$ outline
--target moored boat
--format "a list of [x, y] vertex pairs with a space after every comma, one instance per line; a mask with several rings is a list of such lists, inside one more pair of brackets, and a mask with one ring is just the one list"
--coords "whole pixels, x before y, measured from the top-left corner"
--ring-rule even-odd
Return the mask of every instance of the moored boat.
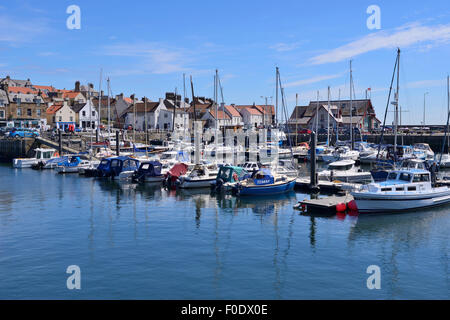
[[358, 190], [351, 192], [355, 200], [359, 213], [388, 213], [401, 212], [416, 209], [441, 205], [450, 202], [450, 189], [447, 187], [432, 187], [430, 172], [419, 169], [402, 169], [390, 171], [386, 181], [378, 183], [372, 183], [361, 187]]
[[16, 168], [29, 168], [40, 163], [44, 164], [51, 159], [60, 158], [60, 156], [58, 152], [54, 149], [36, 148], [35, 150], [34, 148], [35, 156], [31, 158], [17, 158], [13, 159], [13, 167]]
[[269, 169], [262, 168], [251, 177], [240, 182], [234, 186], [233, 190], [236, 195], [243, 196], [261, 196], [279, 194], [287, 192], [292, 191], [295, 185], [295, 178], [291, 178], [284, 176], [274, 176]]

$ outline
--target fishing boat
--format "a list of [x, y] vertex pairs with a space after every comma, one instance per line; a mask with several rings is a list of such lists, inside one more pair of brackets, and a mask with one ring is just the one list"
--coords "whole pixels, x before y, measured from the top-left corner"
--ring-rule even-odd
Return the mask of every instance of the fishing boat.
[[177, 182], [179, 177], [187, 173], [189, 169], [189, 165], [186, 163], [181, 162], [172, 166], [164, 175], [165, 176], [164, 180], [164, 184], [167, 188], [171, 189], [175, 188]]
[[215, 180], [217, 176], [218, 171], [212, 171], [205, 165], [201, 164], [197, 164], [187, 175], [183, 175], [179, 177], [177, 183], [178, 187], [183, 189], [196, 188], [209, 188]]
[[79, 156], [72, 156], [66, 160], [59, 163], [58, 162], [58, 166], [55, 169], [56, 172], [61, 174], [70, 173], [79, 173], [80, 168], [89, 168], [89, 167], [94, 164], [89, 160], [87, 159], [83, 159]]
[[217, 191], [231, 191], [234, 186], [240, 181], [250, 176], [249, 174], [244, 168], [236, 166], [225, 166], [221, 166], [215, 180], [211, 184], [212, 190]]
[[30, 158], [17, 158], [13, 159], [13, 167], [16, 168], [30, 168], [33, 166], [31, 165], [36, 165], [40, 162], [44, 164], [51, 159], [60, 158], [60, 156], [58, 152], [54, 149], [35, 148], [37, 149], [34, 149], [35, 154], [34, 157]]
[[322, 171], [318, 173], [318, 179], [324, 181], [336, 181], [358, 183], [363, 183], [372, 182], [372, 176], [370, 172], [366, 172], [359, 169], [355, 167], [355, 160], [341, 160], [339, 161], [333, 162], [328, 165], [327, 169]]
[[422, 208], [431, 207], [444, 204], [450, 202], [450, 190], [447, 186], [441, 187], [432, 187], [430, 172], [419, 169], [401, 169], [390, 171], [386, 181], [378, 183], [372, 183], [361, 187], [358, 190], [351, 192], [355, 200], [359, 213], [390, 213], [399, 212]]
[[141, 163], [138, 170], [133, 173], [132, 180], [138, 182], [161, 183], [164, 179], [164, 175], [161, 173], [162, 165], [159, 161], [146, 161]]
[[275, 176], [271, 173], [270, 169], [262, 168], [257, 172], [250, 178], [244, 180], [238, 183], [234, 186], [233, 191], [236, 195], [241, 196], [264, 196], [277, 194], [281, 194], [287, 192], [292, 191], [295, 185], [295, 178], [289, 178], [285, 176]]

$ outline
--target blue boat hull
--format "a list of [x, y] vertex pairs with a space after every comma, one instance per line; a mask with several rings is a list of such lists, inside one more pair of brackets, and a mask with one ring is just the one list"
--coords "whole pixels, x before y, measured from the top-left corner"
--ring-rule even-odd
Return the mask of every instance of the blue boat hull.
[[261, 196], [268, 195], [279, 194], [287, 192], [292, 191], [295, 185], [295, 180], [293, 180], [282, 184], [274, 185], [263, 185], [248, 187], [239, 187], [237, 191], [237, 195], [244, 196], [254, 196], [263, 195]]

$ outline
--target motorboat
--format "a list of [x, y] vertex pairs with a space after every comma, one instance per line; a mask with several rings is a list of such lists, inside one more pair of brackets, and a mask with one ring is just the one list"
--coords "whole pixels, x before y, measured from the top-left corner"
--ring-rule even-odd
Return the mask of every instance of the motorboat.
[[189, 164], [181, 162], [172, 166], [164, 175], [165, 176], [164, 181], [163, 180], [165, 186], [170, 189], [174, 189], [178, 180], [178, 178], [185, 174], [189, 171]]
[[106, 178], [119, 178], [120, 180], [131, 179], [133, 174], [139, 167], [139, 160], [132, 158], [128, 156], [120, 156], [116, 157], [103, 158], [97, 168], [92, 171], [90, 170], [85, 170], [85, 175]]
[[75, 155], [62, 162], [58, 163], [58, 165], [55, 169], [56, 172], [61, 174], [70, 173], [79, 173], [79, 169], [82, 168], [88, 168], [93, 164], [90, 160], [86, 159], [82, 159], [79, 155]]
[[218, 171], [210, 171], [207, 165], [200, 164], [196, 164], [193, 168], [188, 174], [180, 176], [178, 179], [177, 184], [178, 187], [183, 189], [194, 188], [203, 188], [210, 187], [212, 182], [213, 183], [216, 179]]
[[298, 174], [298, 170], [295, 166], [292, 160], [293, 159], [279, 159], [277, 164], [275, 166], [275, 172], [280, 175], [285, 175], [289, 177], [293, 177], [297, 178]]
[[310, 148], [308, 143], [304, 142], [302, 142], [297, 146], [292, 149], [294, 157], [297, 158], [303, 158], [307, 156]]
[[362, 186], [351, 193], [355, 200], [359, 213], [390, 213], [407, 211], [415, 209], [437, 206], [450, 202], [450, 190], [447, 186], [441, 187], [433, 187], [432, 185], [430, 172], [419, 169], [402, 169], [390, 171], [386, 181], [378, 183], [373, 183]]
[[37, 165], [38, 163], [42, 163], [44, 164], [51, 159], [60, 158], [60, 156], [58, 152], [54, 149], [53, 149], [38, 148], [34, 149], [35, 154], [34, 157], [30, 158], [17, 158], [13, 159], [13, 167], [16, 168], [31, 168], [33, 164], [34, 165]]
[[414, 154], [416, 158], [429, 161], [433, 161], [435, 157], [435, 153], [427, 143], [417, 143], [413, 145], [413, 154]]
[[349, 147], [345, 146], [340, 146], [335, 149], [332, 153], [324, 154], [322, 156], [322, 160], [325, 162], [332, 162], [342, 160], [354, 160], [354, 161], [358, 160], [359, 156], [359, 152], [355, 150], [351, 150]]
[[232, 166], [224, 165], [226, 166], [221, 166], [215, 180], [211, 184], [212, 190], [217, 191], [231, 191], [234, 186], [240, 181], [250, 176], [248, 172], [244, 168], [236, 166]]
[[290, 178], [284, 175], [281, 176], [277, 175], [273, 175], [270, 170], [271, 169], [263, 168], [258, 171], [252, 175], [252, 177], [245, 179], [238, 183], [234, 186], [233, 191], [236, 195], [241, 196], [265, 196], [285, 193], [293, 190], [295, 183], [295, 178]]
[[[439, 163], [439, 166], [442, 168], [450, 168], [450, 154], [443, 154]], [[436, 157], [439, 159], [440, 157], [441, 156]]]
[[371, 173], [363, 171], [355, 167], [355, 160], [341, 160], [339, 161], [333, 162], [328, 165], [327, 169], [322, 171], [318, 173], [318, 179], [324, 181], [336, 181], [356, 183], [367, 183], [373, 181]]
[[159, 161], [146, 161], [140, 163], [139, 169], [135, 171], [131, 179], [136, 182], [140, 182], [159, 183], [164, 180], [164, 176], [161, 172], [162, 166]]

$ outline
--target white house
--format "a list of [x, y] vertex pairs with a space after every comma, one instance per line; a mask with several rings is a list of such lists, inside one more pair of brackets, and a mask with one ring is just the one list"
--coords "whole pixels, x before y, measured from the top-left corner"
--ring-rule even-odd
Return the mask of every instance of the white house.
[[222, 103], [221, 110], [224, 110], [227, 115], [231, 117], [231, 125], [234, 126], [241, 126], [244, 124], [243, 121], [241, 114], [231, 105], [227, 106], [224, 106]]
[[256, 127], [260, 126], [263, 122], [263, 114], [257, 109], [252, 106], [244, 106], [242, 107], [238, 107], [238, 111], [239, 110], [243, 120], [245, 126], [248, 128]]
[[145, 130], [145, 123], [147, 123], [147, 128], [149, 129], [172, 130], [173, 112], [167, 109], [163, 99], [162, 98], [157, 102], [150, 102], [140, 101], [136, 102], [128, 107], [125, 111], [123, 115], [125, 127], [131, 126], [139, 130]]
[[210, 128], [215, 128], [217, 122], [217, 128], [225, 127], [227, 126], [231, 126], [232, 122], [232, 120], [230, 116], [225, 112], [221, 110], [217, 110], [217, 113], [214, 108], [210, 108], [208, 112], [205, 113], [201, 119], [202, 120], [206, 121], [206, 125]]
[[72, 108], [78, 116], [77, 117], [77, 124], [79, 128], [84, 129], [92, 128], [93, 129], [97, 128], [99, 123], [97, 107], [95, 105], [90, 99], [87, 103], [83, 104], [75, 104]]

